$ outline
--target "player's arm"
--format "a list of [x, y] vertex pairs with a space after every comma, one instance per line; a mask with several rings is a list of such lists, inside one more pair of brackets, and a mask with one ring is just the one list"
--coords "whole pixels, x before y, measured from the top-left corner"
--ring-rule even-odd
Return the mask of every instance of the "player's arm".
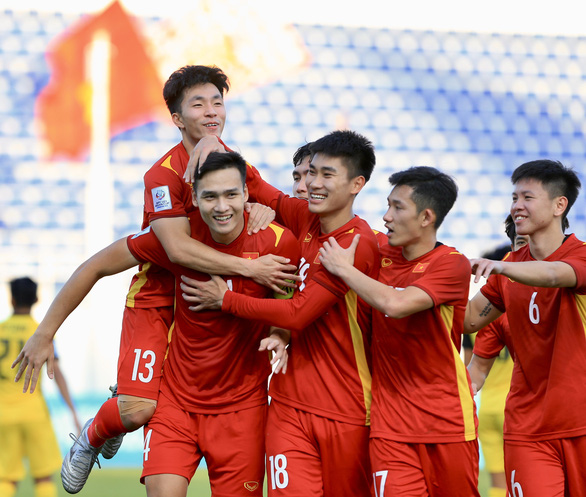
[[475, 394], [480, 391], [497, 357], [488, 358], [484, 358], [474, 354], [467, 367], [470, 375], [473, 392]]
[[575, 271], [570, 264], [560, 261], [537, 261], [515, 262], [494, 261], [486, 259], [471, 259], [471, 263], [475, 284], [483, 277], [487, 278], [492, 274], [501, 274], [519, 283], [532, 286], [555, 288], [575, 287], [577, 283], [577, 279]]
[[480, 292], [478, 292], [473, 299], [469, 300], [466, 310], [464, 322], [464, 328], [463, 333], [467, 334], [476, 332], [483, 328], [499, 317], [503, 313], [497, 308]]
[[182, 281], [181, 288], [184, 292], [182, 296], [190, 305], [190, 310], [197, 311], [209, 309], [220, 309], [242, 318], [253, 319], [274, 326], [278, 326], [294, 331], [302, 330], [322, 315], [338, 301], [338, 297], [330, 291], [315, 281], [310, 281], [302, 292], [296, 292], [292, 299], [285, 300], [277, 299], [264, 299], [256, 298], [230, 291], [225, 281], [216, 275], [207, 281], [199, 281], [191, 279], [185, 276], [181, 276]]
[[290, 264], [288, 258], [270, 254], [250, 260], [222, 253], [192, 238], [190, 234], [190, 225], [186, 216], [154, 219], [151, 224], [153, 230], [163, 246], [171, 262], [202, 272], [211, 274], [238, 275], [250, 278], [262, 285], [282, 294], [286, 293], [281, 287], [293, 288], [299, 277], [291, 275], [297, 268]]
[[402, 318], [434, 306], [433, 299], [422, 289], [412, 286], [400, 291], [390, 287], [364, 274], [354, 266], [354, 256], [360, 235], [356, 235], [348, 249], [343, 249], [334, 238], [330, 237], [320, 249], [320, 260], [329, 272], [339, 277], [367, 303], [387, 316], [394, 318]]
[[70, 410], [73, 418], [76, 429], [78, 434], [81, 433], [82, 427], [78, 418], [77, 413], [70, 394], [67, 382], [63, 373], [59, 365], [59, 361], [56, 357], [53, 364], [54, 370], [54, 377], [59, 390], [63, 399]]
[[79, 266], [65, 284], [53, 301], [45, 316], [12, 365], [12, 369], [21, 363], [15, 377], [15, 381], [19, 380], [24, 372], [24, 379], [23, 392], [27, 391], [30, 382], [30, 392], [34, 391], [42, 365], [47, 361], [47, 373], [51, 380], [54, 376], [54, 361], [53, 338], [59, 328], [65, 320], [85, 298], [97, 281], [103, 277], [120, 273], [139, 264], [128, 248], [126, 239], [120, 239], [96, 254]]

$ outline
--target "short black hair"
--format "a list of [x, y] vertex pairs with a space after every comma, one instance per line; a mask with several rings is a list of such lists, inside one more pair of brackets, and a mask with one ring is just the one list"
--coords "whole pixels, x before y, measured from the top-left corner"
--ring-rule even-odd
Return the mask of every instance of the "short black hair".
[[315, 154], [320, 153], [332, 157], [341, 159], [348, 170], [349, 178], [354, 178], [362, 175], [368, 182], [374, 168], [376, 160], [373, 145], [366, 137], [350, 130], [336, 130], [310, 144], [310, 148], [312, 159]]
[[525, 163], [516, 168], [512, 174], [511, 181], [514, 185], [521, 180], [526, 179], [534, 179], [541, 183], [551, 199], [561, 196], [567, 197], [568, 205], [562, 216], [562, 228], [564, 232], [569, 226], [567, 215], [577, 198], [581, 187], [581, 183], [577, 175], [571, 168], [564, 166], [561, 162], [547, 159], [541, 159]]
[[453, 206], [457, 198], [458, 188], [453, 178], [435, 168], [426, 166], [417, 166], [392, 174], [389, 178], [390, 184], [395, 187], [400, 186], [410, 186], [413, 190], [411, 197], [416, 206], [418, 214], [427, 208], [433, 210], [436, 216], [435, 229], [439, 228], [447, 214]]
[[293, 156], [293, 163], [294, 167], [296, 167], [307, 157], [311, 155], [310, 147], [311, 143], [306, 143], [297, 149]]
[[163, 96], [168, 109], [171, 114], [179, 113], [181, 109], [181, 104], [186, 90], [201, 85], [209, 83], [214, 84], [222, 96], [229, 91], [229, 80], [225, 73], [219, 68], [215, 66], [191, 65], [187, 65], [173, 72], [165, 84], [163, 90]]
[[28, 277], [24, 277], [20, 278], [17, 278], [10, 281], [10, 285], [11, 295], [14, 300], [15, 306], [20, 307], [32, 307], [37, 301], [37, 290], [38, 286], [37, 283]]
[[238, 152], [211, 152], [206, 159], [204, 163], [195, 169], [192, 185], [194, 192], [197, 191], [197, 183], [208, 173], [219, 170], [233, 168], [237, 169], [241, 177], [243, 185], [244, 187], [246, 180], [246, 172], [247, 164], [243, 157]]
[[481, 257], [492, 260], [499, 260], [499, 261], [503, 259], [507, 253], [511, 252], [511, 245], [506, 243], [499, 246], [482, 254]]

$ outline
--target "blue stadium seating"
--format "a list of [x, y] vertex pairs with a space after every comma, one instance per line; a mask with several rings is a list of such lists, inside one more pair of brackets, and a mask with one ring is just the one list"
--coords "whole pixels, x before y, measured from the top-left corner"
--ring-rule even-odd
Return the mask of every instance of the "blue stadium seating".
[[[286, 192], [290, 189], [291, 158], [297, 147], [330, 131], [340, 122], [370, 138], [376, 146], [378, 163], [373, 181], [357, 199], [357, 211], [380, 229], [385, 208], [389, 174], [401, 168], [424, 164], [440, 167], [457, 178], [461, 194], [440, 232], [442, 240], [473, 256], [504, 241], [502, 225], [510, 200], [510, 172], [522, 162], [543, 157], [557, 159], [574, 167], [585, 180], [585, 107], [582, 96], [586, 87], [583, 59], [586, 53], [586, 38], [376, 29], [303, 25], [296, 26], [313, 59], [310, 68], [227, 99], [229, 122], [223, 138], [259, 168], [262, 174]], [[34, 99], [50, 78], [44, 51], [48, 42], [79, 17], [60, 14], [3, 11], [0, 15], [0, 245], [4, 262], [36, 251], [41, 244], [49, 249], [83, 253], [85, 165], [47, 164], [34, 122]], [[142, 222], [142, 177], [147, 168], [178, 140], [178, 133], [169, 122], [153, 122], [116, 135], [111, 141], [111, 159], [115, 188], [115, 237], [136, 231]], [[582, 196], [570, 217], [573, 232], [586, 237], [586, 202]]]

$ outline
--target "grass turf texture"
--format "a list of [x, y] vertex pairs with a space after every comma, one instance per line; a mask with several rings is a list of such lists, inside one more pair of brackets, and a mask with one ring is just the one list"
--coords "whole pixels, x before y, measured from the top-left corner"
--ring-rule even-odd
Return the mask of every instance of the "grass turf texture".
[[[140, 468], [132, 469], [106, 469], [100, 470], [96, 467], [92, 472], [83, 490], [78, 495], [82, 497], [146, 497], [145, 487], [139, 482]], [[211, 493], [206, 470], [198, 470], [191, 482], [188, 492], [188, 497], [210, 497]], [[32, 479], [28, 476], [19, 487], [16, 497], [30, 497], [34, 495]], [[488, 496], [489, 476], [485, 471], [481, 471], [479, 479], [479, 489], [482, 497]], [[55, 474], [55, 480], [57, 484], [59, 497], [69, 496], [62, 487], [59, 474]]]

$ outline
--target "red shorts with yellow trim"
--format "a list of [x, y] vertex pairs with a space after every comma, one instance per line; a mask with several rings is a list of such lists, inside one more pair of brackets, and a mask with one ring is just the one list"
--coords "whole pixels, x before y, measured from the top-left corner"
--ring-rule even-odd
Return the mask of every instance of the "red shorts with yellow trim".
[[465, 497], [478, 497], [479, 451], [477, 440], [462, 442], [429, 444], [398, 442], [380, 438], [371, 438], [370, 443], [370, 453], [375, 491], [374, 495], [389, 497], [394, 496]]
[[368, 447], [369, 427], [356, 425], [329, 419], [290, 407], [273, 399], [269, 408], [266, 436], [268, 495], [278, 497], [345, 497], [371, 496], [371, 483]]
[[505, 460], [505, 467], [508, 489], [512, 497], [528, 497], [535, 496], [562, 497], [566, 496], [579, 497], [586, 497], [586, 436], [570, 438], [533, 442], [526, 442], [505, 440], [504, 444]]
[[143, 456], [143, 469], [141, 483], [150, 475], [171, 474], [183, 476], [190, 482], [202, 458], [206, 460], [212, 495], [217, 496], [262, 496], [265, 469], [264, 460], [264, 436], [267, 408], [266, 404], [234, 412], [218, 414], [199, 414], [186, 412], [165, 396], [161, 394], [155, 413], [144, 429], [145, 442]]
[[173, 307], [139, 308], [125, 307], [123, 317], [118, 364], [118, 394], [129, 395], [157, 400], [162, 374], [162, 368], [167, 350], [171, 327], [173, 320]]

